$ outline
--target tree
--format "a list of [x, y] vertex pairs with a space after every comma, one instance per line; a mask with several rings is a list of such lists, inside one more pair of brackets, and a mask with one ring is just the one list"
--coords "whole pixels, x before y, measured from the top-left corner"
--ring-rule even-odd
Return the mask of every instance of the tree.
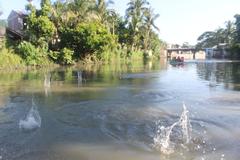
[[[147, 0], [130, 0], [126, 13], [126, 17], [124, 18], [119, 16], [116, 11], [108, 8], [109, 4], [113, 4], [113, 0], [53, 0], [40, 0], [40, 9], [36, 9], [31, 2], [33, 0], [26, 0], [30, 3], [26, 7], [28, 12], [27, 21], [27, 26], [25, 42], [20, 44], [19, 49], [28, 61], [28, 64], [37, 64], [41, 62], [42, 57], [49, 57], [56, 62], [62, 64], [70, 64], [74, 63], [73, 60], [83, 59], [87, 57], [98, 58], [93, 60], [109, 59], [115, 52], [118, 58], [120, 56], [125, 57], [133, 54], [137, 56], [142, 56], [143, 51], [152, 51], [159, 53], [162, 43], [159, 38], [157, 32], [159, 29], [154, 22], [160, 16], [154, 13]], [[24, 54], [25, 52], [29, 54]]]
[[106, 23], [108, 24], [106, 24], [108, 28], [113, 35], [115, 35], [115, 29], [118, 22], [119, 15], [114, 11], [116, 10], [108, 10], [106, 14]]
[[41, 6], [40, 15], [34, 6], [30, 3], [26, 8], [30, 11], [30, 13], [27, 18], [28, 27], [27, 32], [28, 39], [34, 44], [37, 44], [38, 40], [41, 38], [45, 39], [46, 42], [50, 42], [50, 40], [52, 40], [54, 35], [56, 32], [56, 28], [54, 24], [51, 20], [50, 18], [51, 10], [51, 5], [50, 0], [42, 0], [41, 2]]
[[200, 48], [210, 48], [219, 44], [220, 43], [225, 43], [229, 46], [233, 43], [235, 28], [232, 22], [231, 21], [227, 21], [225, 27], [223, 28], [218, 28], [217, 30], [213, 31], [209, 31], [205, 32], [201, 35], [199, 36], [198, 41], [199, 41], [197, 45], [199, 49]]
[[228, 21], [224, 23], [226, 23], [225, 32], [224, 30], [225, 38], [225, 42], [230, 45], [231, 44], [232, 44], [235, 34], [234, 36], [235, 29], [236, 30], [233, 22], [229, 21]]
[[95, 5], [94, 10], [96, 14], [96, 15], [101, 23], [106, 24], [107, 24], [108, 17], [110, 14], [108, 13], [110, 13], [107, 8], [109, 5], [115, 3], [111, 0], [107, 1], [107, 2], [104, 0], [97, 0]]
[[52, 8], [51, 3], [51, 1], [49, 0], [41, 0], [40, 7], [41, 5], [41, 14], [42, 16], [46, 16], [49, 17], [51, 13]]
[[231, 52], [231, 57], [233, 58], [240, 59], [240, 53], [239, 55], [240, 49], [240, 15], [238, 14], [237, 14], [233, 17], [235, 17], [235, 27], [236, 25], [235, 32], [233, 34], [233, 39], [230, 50]]
[[79, 22], [88, 21], [92, 18], [92, 14], [91, 16], [90, 12], [93, 7], [95, 3], [95, 0], [74, 0], [70, 3], [67, 3], [67, 13], [70, 21], [73, 26], [78, 24]]
[[215, 36], [216, 38], [216, 32], [212, 31], [209, 31], [205, 32], [199, 36], [197, 40], [198, 40], [197, 48], [210, 48], [216, 45], [217, 44], [216, 40]]
[[52, 15], [51, 19], [55, 25], [57, 29], [62, 27], [66, 25], [67, 22], [63, 20], [65, 19], [63, 18], [66, 13], [66, 6], [65, 4], [60, 1], [62, 0], [59, 0], [55, 2], [52, 7]]
[[134, 51], [135, 49], [135, 47], [139, 48], [137, 45], [136, 47], [137, 43], [139, 42], [140, 36], [139, 32], [140, 28], [144, 22], [143, 23], [144, 13], [147, 9], [147, 7], [146, 7], [149, 3], [145, 0], [130, 0], [129, 4], [128, 2], [128, 7], [126, 11], [126, 17], [128, 21], [129, 29], [130, 30], [131, 30], [130, 40], [131, 50]]
[[152, 30], [152, 28], [157, 29], [155, 30], [160, 31], [160, 30], [155, 24], [155, 20], [161, 15], [154, 13], [152, 8], [150, 6], [144, 13], [144, 30], [143, 30], [145, 34], [144, 35], [144, 49], [145, 51], [151, 49], [149, 48], [150, 46], [150, 34]]
[[124, 46], [129, 43], [130, 43], [129, 40], [129, 29], [125, 26], [127, 25], [127, 21], [121, 17], [119, 16], [117, 16], [116, 23], [115, 22], [116, 28], [116, 32], [115, 32], [118, 37], [118, 42], [123, 46], [124, 44]]
[[236, 20], [235, 19], [236, 30], [235, 34], [236, 32], [234, 39], [236, 40], [234, 41], [240, 43], [240, 15], [238, 14], [234, 16]]
[[64, 31], [61, 35], [62, 39], [61, 43], [62, 47], [67, 47], [73, 49], [75, 54], [75, 58], [78, 59], [86, 57], [88, 55], [94, 55], [94, 54], [99, 58], [101, 58], [101, 54], [103, 53], [105, 48], [108, 47], [110, 48], [113, 47], [115, 41], [113, 36], [109, 33], [104, 25], [98, 22], [91, 22], [87, 23], [79, 23], [76, 28], [73, 29], [69, 28]]

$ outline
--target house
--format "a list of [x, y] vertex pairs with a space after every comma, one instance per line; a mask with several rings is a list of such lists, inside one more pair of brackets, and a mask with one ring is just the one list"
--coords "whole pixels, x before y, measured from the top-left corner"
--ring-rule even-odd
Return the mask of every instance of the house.
[[224, 43], [218, 43], [220, 44], [213, 46], [212, 48], [208, 48], [204, 49], [206, 50], [206, 58], [225, 58], [229, 56], [228, 48], [228, 44]]
[[8, 15], [7, 24], [8, 22], [7, 32], [8, 36], [13, 39], [22, 39], [24, 35], [24, 30], [26, 25], [25, 20], [26, 22], [26, 14], [23, 13], [23, 12], [12, 10], [9, 16]]

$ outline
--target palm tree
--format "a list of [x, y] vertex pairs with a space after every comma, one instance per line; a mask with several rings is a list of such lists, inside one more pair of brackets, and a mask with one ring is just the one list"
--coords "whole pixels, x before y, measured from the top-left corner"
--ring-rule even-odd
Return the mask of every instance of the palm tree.
[[62, 2], [61, 0], [58, 0], [53, 4], [52, 9], [52, 13], [53, 11], [51, 19], [57, 28], [57, 29], [61, 27], [61, 26], [65, 26], [67, 23], [67, 21], [65, 17], [66, 17], [66, 3]]
[[153, 28], [159, 32], [160, 30], [155, 24], [155, 20], [160, 16], [159, 14], [155, 14], [152, 8], [150, 6], [144, 13], [144, 25], [143, 27], [145, 32], [144, 37], [144, 51], [149, 50], [150, 40], [151, 36], [150, 38], [150, 33], [152, 32], [152, 28]]
[[225, 27], [225, 34], [224, 32], [225, 36], [225, 41], [229, 46], [231, 44], [234, 38], [234, 34], [235, 30], [236, 30], [234, 25], [233, 22], [229, 21], [225, 22], [226, 26]]
[[107, 9], [110, 4], [114, 4], [115, 3], [111, 0], [106, 1], [104, 0], [97, 0], [94, 8], [93, 9], [93, 10], [96, 15], [98, 20], [102, 23], [106, 25], [107, 25], [107, 21], [109, 17], [109, 16], [111, 13], [112, 12]]
[[107, 26], [109, 30], [110, 30], [113, 35], [115, 35], [115, 26], [118, 22], [117, 23], [118, 19], [118, 15], [115, 10], [111, 9], [112, 10], [107, 10], [106, 17]]
[[235, 41], [239, 43], [240, 43], [240, 15], [238, 14], [234, 16], [236, 20], [235, 22], [236, 28], [235, 35], [236, 33], [235, 37]]
[[68, 17], [70, 17], [70, 18], [72, 22], [72, 23], [76, 24], [80, 23], [78, 22], [88, 21], [91, 16], [90, 15], [90, 11], [93, 6], [95, 2], [95, 0], [74, 0], [71, 2], [67, 3], [68, 7]]
[[126, 13], [126, 17], [128, 21], [129, 29], [131, 30], [132, 34], [130, 38], [131, 40], [131, 50], [135, 50], [135, 46], [139, 40], [139, 30], [143, 23], [144, 12], [147, 10], [146, 5], [150, 4], [145, 0], [131, 0], [128, 4], [129, 7], [127, 8]]
[[223, 28], [218, 28], [215, 32], [215, 36], [214, 34], [216, 43], [217, 46], [219, 43], [225, 43], [226, 38], [225, 40], [226, 36], [225, 38], [225, 29]]

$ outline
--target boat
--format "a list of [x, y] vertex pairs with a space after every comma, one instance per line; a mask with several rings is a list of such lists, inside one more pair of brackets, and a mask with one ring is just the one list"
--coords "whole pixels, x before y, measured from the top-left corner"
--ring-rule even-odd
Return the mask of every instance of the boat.
[[172, 65], [183, 65], [184, 63], [184, 57], [180, 57], [182, 58], [178, 57], [178, 58], [175, 57], [168, 62]]
[[171, 60], [169, 63], [172, 65], [183, 65], [185, 63], [182, 61], [175, 61]]

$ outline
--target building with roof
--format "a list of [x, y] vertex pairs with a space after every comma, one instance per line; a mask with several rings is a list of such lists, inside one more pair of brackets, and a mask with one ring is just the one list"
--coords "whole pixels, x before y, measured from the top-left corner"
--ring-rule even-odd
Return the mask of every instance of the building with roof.
[[23, 12], [12, 10], [9, 16], [8, 15], [7, 24], [8, 24], [7, 29], [7, 33], [10, 38], [15, 39], [22, 39], [24, 36], [24, 30], [26, 25], [25, 21], [26, 23], [26, 14], [23, 13]]

